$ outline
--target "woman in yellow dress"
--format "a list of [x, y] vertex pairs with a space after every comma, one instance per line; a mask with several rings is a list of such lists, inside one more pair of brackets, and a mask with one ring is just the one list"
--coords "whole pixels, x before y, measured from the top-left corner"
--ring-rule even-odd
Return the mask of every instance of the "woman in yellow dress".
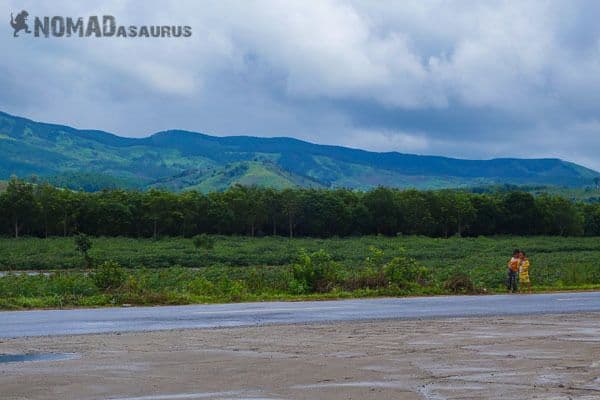
[[530, 263], [525, 253], [521, 252], [520, 262], [519, 267], [519, 288], [521, 293], [524, 285], [528, 285], [527, 286], [528, 293], [531, 293], [531, 285], [530, 281], [529, 272]]

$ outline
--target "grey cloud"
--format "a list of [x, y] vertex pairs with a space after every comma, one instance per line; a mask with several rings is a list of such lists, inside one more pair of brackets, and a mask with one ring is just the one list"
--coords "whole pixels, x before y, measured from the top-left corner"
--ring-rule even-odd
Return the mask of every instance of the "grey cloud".
[[560, 157], [600, 169], [594, 153], [599, 149], [600, 57], [600, 30], [595, 18], [600, 11], [597, 1], [426, 1], [260, 1], [151, 1], [143, 2], [113, 0], [94, 5], [89, 2], [63, 1], [41, 3], [30, 1], [2, 1], [7, 21], [11, 10], [29, 9], [32, 15], [115, 15], [120, 24], [188, 24], [195, 32], [188, 40], [130, 39], [13, 39], [9, 24], [4, 25], [0, 40], [5, 56], [0, 61], [0, 110], [48, 121], [107, 130], [129, 136], [142, 136], [162, 129], [179, 128], [222, 135], [292, 136], [317, 142], [368, 148], [475, 158], [502, 156]]

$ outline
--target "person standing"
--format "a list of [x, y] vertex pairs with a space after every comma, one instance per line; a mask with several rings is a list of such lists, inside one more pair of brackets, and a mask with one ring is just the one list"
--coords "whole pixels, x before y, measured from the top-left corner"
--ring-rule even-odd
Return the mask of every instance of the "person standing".
[[526, 285], [528, 293], [531, 293], [531, 284], [529, 275], [529, 271], [530, 263], [525, 253], [526, 252], [521, 252], [521, 261], [519, 267], [519, 280], [520, 292], [522, 292], [523, 286]]
[[515, 293], [517, 290], [517, 274], [519, 270], [520, 260], [519, 255], [520, 257], [520, 250], [514, 249], [512, 258], [508, 261], [508, 269], [507, 288], [509, 293]]

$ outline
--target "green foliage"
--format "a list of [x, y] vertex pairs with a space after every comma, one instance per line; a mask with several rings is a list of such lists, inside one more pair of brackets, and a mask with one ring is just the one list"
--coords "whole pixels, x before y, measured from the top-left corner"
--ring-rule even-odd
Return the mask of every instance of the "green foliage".
[[[92, 275], [94, 284], [100, 289], [104, 291], [109, 291], [118, 289], [127, 281], [127, 275], [124, 269], [116, 262], [108, 261], [99, 265]], [[129, 282], [132, 287], [134, 282]]]
[[580, 264], [571, 266], [568, 268], [562, 269], [557, 275], [559, 276], [558, 280], [558, 284], [564, 286], [579, 286], [600, 281], [600, 268], [587, 265]]
[[322, 250], [309, 254], [303, 248], [297, 260], [292, 266], [293, 281], [289, 285], [295, 293], [326, 292], [331, 291], [339, 280], [341, 271], [341, 265], [333, 259], [326, 251]]
[[2, 213], [8, 220], [8, 225], [7, 233], [11, 232], [15, 238], [19, 237], [24, 224], [31, 222], [35, 215], [30, 212], [36, 209], [36, 202], [34, 197], [33, 186], [13, 177], [9, 182], [5, 191], [0, 196], [0, 209]]
[[207, 279], [203, 276], [198, 276], [190, 281], [188, 285], [188, 289], [191, 294], [198, 296], [203, 296], [207, 297], [214, 296], [217, 292], [214, 284]]
[[469, 236], [504, 234], [522, 235], [591, 236], [600, 235], [600, 203], [590, 204], [576, 203], [561, 197], [545, 195], [534, 196], [530, 193], [515, 191], [492, 194], [481, 194], [450, 190], [430, 192], [404, 191], [380, 187], [364, 193], [346, 190], [300, 189], [287, 188], [281, 191], [236, 185], [222, 192], [204, 194], [193, 191], [177, 194], [154, 188], [146, 192], [113, 190], [89, 193], [60, 190], [46, 184], [34, 185], [12, 178], [5, 192], [0, 192], [0, 235], [49, 237], [84, 232], [92, 236], [127, 237], [190, 237], [200, 235], [205, 242], [210, 240], [206, 235], [212, 234], [257, 236], [324, 237], [380, 234], [389, 236], [404, 235], [424, 235], [432, 237]]
[[74, 237], [74, 243], [77, 251], [79, 251], [84, 257], [87, 268], [91, 267], [91, 259], [89, 255], [89, 251], [92, 247], [92, 242], [90, 238], [86, 235], [81, 233]]
[[[343, 239], [300, 239], [229, 237], [221, 236], [215, 249], [204, 257], [198, 257], [190, 239], [141, 240], [106, 238], [97, 238], [90, 252], [100, 265], [92, 270], [78, 270], [80, 259], [70, 238], [34, 239], [0, 239], [0, 269], [26, 270], [34, 266], [53, 270], [46, 273], [32, 276], [17, 271], [0, 277], [0, 308], [90, 306], [121, 304], [178, 304], [300, 298], [323, 298], [493, 292], [505, 292], [506, 263], [514, 246], [522, 248], [529, 254], [531, 265], [530, 274], [534, 289], [600, 288], [600, 268], [597, 261], [600, 254], [600, 242], [595, 238], [543, 237], [448, 238], [442, 239], [413, 236], [389, 237], [377, 236]], [[67, 266], [73, 270], [54, 270]]]
[[[339, 147], [328, 147], [285, 138], [213, 137], [187, 132], [173, 131], [162, 132], [145, 139], [124, 138], [100, 131], [80, 131], [70, 127], [39, 123], [0, 112], [0, 126], [2, 130], [0, 153], [1, 178], [6, 179], [8, 171], [23, 176], [34, 174], [47, 177], [51, 183], [74, 189], [99, 190], [118, 187], [165, 188], [172, 190], [222, 191], [235, 184], [271, 186], [280, 189], [291, 187], [346, 187], [356, 189], [369, 189], [380, 185], [407, 188], [434, 189], [500, 183], [539, 183], [573, 186], [591, 185], [596, 172], [558, 159], [494, 161], [470, 161], [431, 156], [424, 156], [394, 153], [375, 153]], [[392, 228], [387, 222], [382, 228]]]
[[[368, 269], [376, 271], [381, 270], [384, 264], [384, 251], [376, 246], [368, 246], [368, 251], [369, 255], [365, 258], [365, 264]], [[405, 249], [401, 249], [402, 251]]]
[[87, 255], [89, 250], [92, 248], [92, 244], [91, 240], [87, 235], [80, 233], [74, 237], [74, 242], [77, 250], [84, 255]]
[[192, 241], [194, 245], [197, 249], [201, 249], [207, 251], [213, 250], [215, 243], [215, 238], [214, 236], [210, 236], [204, 233], [203, 234], [194, 236], [192, 240]]
[[232, 302], [238, 302], [245, 298], [247, 294], [247, 289], [244, 281], [240, 280], [233, 280], [225, 276], [223, 276], [217, 284], [217, 289], [221, 298], [224, 298], [225, 301]]
[[383, 272], [385, 277], [390, 283], [402, 288], [406, 288], [416, 285], [425, 285], [430, 278], [430, 273], [428, 269], [417, 262], [414, 258], [408, 257], [403, 254], [395, 257], [383, 266]]
[[91, 172], [66, 172], [55, 175], [49, 176], [46, 179], [50, 185], [57, 187], [88, 192], [95, 192], [109, 189], [113, 190], [120, 189], [139, 189], [140, 182], [133, 178], [119, 178], [106, 174]]

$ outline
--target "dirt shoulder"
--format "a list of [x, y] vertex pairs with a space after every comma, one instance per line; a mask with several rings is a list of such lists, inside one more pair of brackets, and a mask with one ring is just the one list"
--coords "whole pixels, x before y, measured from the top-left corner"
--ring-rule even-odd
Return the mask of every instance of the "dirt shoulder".
[[289, 325], [243, 328], [191, 330], [13, 339], [0, 341], [0, 354], [43, 352], [77, 353], [79, 358], [63, 361], [0, 363], [0, 385], [3, 399], [116, 399], [123, 400], [218, 399], [490, 399], [600, 399], [600, 313], [584, 314], [339, 323], [316, 325]]

